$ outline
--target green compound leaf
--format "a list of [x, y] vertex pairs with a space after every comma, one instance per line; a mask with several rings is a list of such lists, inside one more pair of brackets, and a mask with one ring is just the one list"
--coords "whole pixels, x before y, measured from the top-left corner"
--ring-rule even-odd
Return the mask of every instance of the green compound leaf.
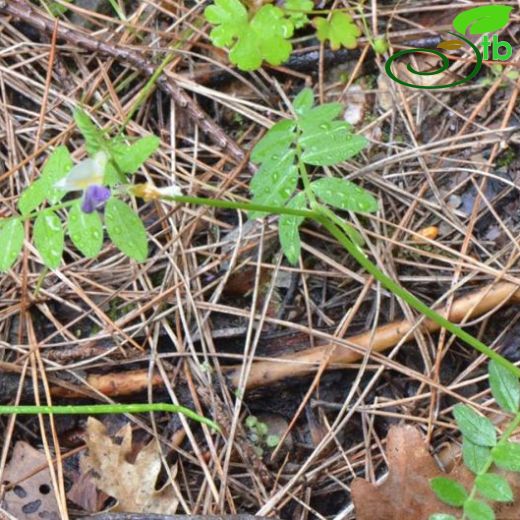
[[[288, 260], [292, 265], [296, 265], [300, 256], [301, 250], [301, 242], [299, 232], [299, 228], [305, 218], [295, 216], [285, 215], [281, 215], [279, 221], [279, 238], [282, 250]], [[305, 193], [301, 192], [287, 204], [287, 207], [295, 209], [307, 209]]]
[[510, 471], [520, 472], [520, 443], [505, 442], [498, 445], [492, 449], [491, 453], [493, 460], [497, 466]]
[[295, 111], [297, 115], [301, 116], [307, 112], [313, 107], [314, 103], [314, 94], [312, 88], [303, 88], [294, 99], [292, 104]]
[[[288, 150], [282, 155], [274, 157], [268, 162], [264, 162], [251, 181], [250, 185], [250, 189], [253, 194], [252, 202], [258, 204], [274, 206], [283, 206], [289, 199], [296, 188], [298, 180], [298, 170], [294, 163], [296, 154], [294, 150]], [[249, 217], [252, 219], [264, 217], [264, 213], [254, 212], [250, 212]]]
[[489, 381], [493, 397], [502, 409], [509, 412], [517, 413], [518, 411], [520, 400], [520, 383], [517, 377], [508, 370], [492, 360], [489, 364], [488, 368], [489, 376]]
[[98, 212], [86, 213], [81, 210], [81, 202], [80, 201], [71, 208], [69, 215], [68, 228], [69, 236], [76, 247], [85, 257], [92, 258], [98, 255], [102, 248], [103, 242], [103, 227], [101, 219]]
[[311, 183], [311, 187], [316, 196], [326, 203], [336, 208], [359, 213], [370, 213], [378, 211], [378, 201], [367, 191], [352, 182], [338, 178], [323, 178]]
[[128, 205], [116, 198], [111, 198], [107, 203], [105, 210], [105, 224], [109, 236], [118, 249], [131, 258], [139, 262], [145, 261], [148, 256], [148, 244], [146, 230], [140, 218]]
[[510, 14], [514, 7], [499, 5], [490, 5], [477, 7], [464, 11], [457, 15], [453, 21], [453, 26], [458, 33], [465, 34], [469, 27], [469, 33], [474, 35], [487, 33], [496, 31], [506, 26], [510, 20]]
[[34, 244], [39, 252], [45, 265], [50, 269], [55, 269], [59, 267], [64, 249], [64, 230], [60, 218], [51, 210], [45, 210], [38, 215], [34, 223], [33, 236]]
[[430, 515], [429, 520], [457, 520], [455, 516], [448, 514], [441, 513], [438, 513]]
[[486, 465], [491, 452], [489, 448], [477, 445], [470, 441], [467, 437], [463, 437], [462, 452], [464, 464], [475, 474], [481, 473], [484, 469]]
[[495, 520], [495, 515], [492, 508], [484, 502], [478, 500], [472, 499], [468, 499], [464, 504], [464, 512], [466, 516], [469, 520]]
[[246, 9], [239, 0], [215, 0], [215, 3], [205, 9], [204, 14], [207, 21], [217, 26], [211, 30], [210, 37], [213, 44], [217, 47], [230, 47], [241, 35], [248, 23], [248, 14]]
[[480, 446], [486, 446], [491, 447], [495, 446], [497, 442], [495, 429], [492, 423], [488, 419], [481, 416], [469, 407], [463, 404], [458, 404], [454, 407], [453, 414], [459, 428], [463, 435], [468, 438], [471, 442]]
[[24, 241], [24, 227], [21, 221], [18, 219], [13, 218], [2, 222], [0, 225], [0, 272], [7, 272], [12, 266], [21, 252]]
[[505, 502], [509, 502], [513, 501], [513, 493], [507, 480], [500, 475], [488, 473], [476, 477], [475, 483], [478, 490], [485, 498], [496, 501]]
[[352, 17], [345, 13], [340, 11], [334, 11], [329, 21], [325, 18], [318, 17], [313, 19], [313, 23], [317, 30], [317, 38], [322, 42], [330, 41], [331, 50], [337, 50], [342, 46], [348, 49], [353, 49], [357, 47], [358, 43], [357, 39], [361, 34], [360, 30], [353, 21]]
[[89, 155], [93, 155], [103, 147], [105, 143], [104, 134], [92, 121], [88, 114], [78, 107], [74, 112], [74, 119], [85, 140], [85, 146]]
[[121, 144], [117, 144], [112, 147], [112, 153], [118, 167], [123, 174], [134, 174], [158, 148], [160, 144], [160, 139], [155, 136], [147, 136], [140, 139], [131, 145]]
[[468, 497], [468, 495], [463, 485], [458, 482], [458, 481], [444, 477], [438, 477], [431, 479], [430, 483], [432, 489], [436, 495], [442, 502], [455, 507], [462, 507], [462, 506]]
[[18, 203], [18, 208], [23, 216], [28, 215], [47, 199], [52, 203], [56, 203], [64, 196], [65, 191], [54, 188], [54, 184], [66, 176], [73, 167], [73, 162], [68, 149], [64, 146], [59, 146], [49, 157], [45, 163], [40, 177], [27, 188], [22, 194]]
[[229, 58], [231, 62], [243, 70], [255, 70], [259, 68], [264, 60], [273, 65], [279, 65], [289, 58], [293, 46], [288, 40], [293, 34], [294, 26], [281, 9], [270, 4], [262, 6], [250, 21], [248, 20], [247, 11], [243, 5], [237, 0], [215, 0], [215, 4], [208, 7], [204, 13], [207, 20], [211, 23], [217, 25], [210, 33], [210, 37], [214, 46], [230, 48]]
[[287, 151], [287, 150], [294, 141], [296, 136], [294, 132], [296, 126], [294, 121], [290, 120], [282, 120], [271, 127], [268, 131], [253, 148], [251, 155], [251, 159], [253, 162], [258, 163], [271, 160], [275, 156], [280, 155]]
[[318, 128], [303, 133], [299, 141], [300, 144], [303, 149], [302, 160], [309, 165], [323, 166], [335, 165], [352, 157], [361, 151], [367, 145], [367, 140], [362, 136], [350, 133], [350, 126], [347, 122], [335, 121], [334, 122], [321, 124]]
[[314, 4], [312, 0], [285, 0], [283, 8], [296, 29], [302, 28], [310, 22], [310, 21], [306, 13], [312, 11], [314, 7]]

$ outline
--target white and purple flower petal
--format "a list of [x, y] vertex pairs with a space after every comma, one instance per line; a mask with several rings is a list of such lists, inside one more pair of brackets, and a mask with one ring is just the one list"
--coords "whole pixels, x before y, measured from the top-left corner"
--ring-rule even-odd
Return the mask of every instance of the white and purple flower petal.
[[61, 189], [67, 191], [79, 191], [84, 190], [91, 185], [102, 185], [108, 158], [107, 154], [101, 150], [95, 154], [93, 158], [89, 158], [82, 161], [75, 165], [70, 171], [67, 176], [56, 183], [55, 188]]
[[106, 203], [111, 195], [111, 190], [105, 186], [99, 185], [90, 185], [85, 190], [82, 202], [81, 209], [84, 213], [93, 213], [94, 211], [103, 209]]

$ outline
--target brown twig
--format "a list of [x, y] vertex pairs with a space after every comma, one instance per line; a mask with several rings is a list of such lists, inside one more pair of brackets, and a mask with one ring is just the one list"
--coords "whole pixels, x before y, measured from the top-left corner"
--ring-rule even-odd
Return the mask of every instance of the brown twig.
[[[260, 361], [253, 364], [246, 386], [247, 390], [265, 386], [289, 378], [311, 374], [319, 368], [321, 362], [328, 356], [327, 369], [339, 369], [359, 360], [367, 350], [374, 352], [382, 352], [394, 346], [403, 340], [410, 341], [415, 337], [410, 332], [417, 324], [408, 320], [401, 320], [384, 325], [372, 331], [341, 339], [336, 343], [329, 343], [277, 358], [276, 361]], [[520, 289], [512, 283], [501, 282], [466, 295], [454, 301], [449, 316], [450, 321], [456, 322], [476, 318], [502, 305], [520, 302]], [[164, 385], [164, 381], [158, 373], [150, 380], [149, 370], [145, 369], [121, 372], [89, 375], [87, 381], [89, 386], [102, 394], [112, 397], [122, 397], [145, 391], [149, 386], [160, 387]], [[53, 396], [63, 398], [86, 397], [86, 393], [75, 389], [71, 385], [57, 386], [55, 381], [51, 390]], [[237, 387], [241, 366], [227, 367], [227, 376], [233, 386]], [[425, 319], [421, 327], [424, 331], [435, 332], [441, 327], [436, 323]], [[447, 317], [445, 312], [439, 313]], [[3, 367], [9, 368], [4, 362]]]
[[[228, 151], [235, 161], [239, 162], [243, 160], [245, 155], [242, 149], [217, 125], [209, 118], [193, 99], [188, 96], [183, 90], [174, 83], [173, 79], [163, 74], [157, 80], [157, 86], [175, 101], [179, 107], [184, 108], [190, 115], [196, 124], [206, 133], [212, 137], [216, 144]], [[138, 52], [105, 41], [101, 41], [91, 34], [85, 33], [73, 28], [59, 24], [56, 30], [57, 37], [93, 53], [100, 53], [126, 63], [130, 65], [148, 76], [154, 75], [155, 70], [154, 65], [148, 61]], [[34, 8], [24, 0], [11, 0], [7, 2], [0, 1], [0, 12], [14, 17], [46, 33], [52, 34], [55, 28], [55, 20], [50, 19]]]

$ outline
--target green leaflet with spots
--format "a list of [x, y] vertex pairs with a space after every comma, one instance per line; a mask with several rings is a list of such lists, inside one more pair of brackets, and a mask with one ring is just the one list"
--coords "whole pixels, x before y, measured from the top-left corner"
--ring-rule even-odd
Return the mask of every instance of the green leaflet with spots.
[[317, 197], [327, 204], [339, 209], [360, 213], [372, 213], [378, 211], [378, 202], [368, 191], [349, 181], [337, 178], [323, 178], [311, 183], [311, 189]]
[[23, 246], [24, 238], [24, 229], [23, 225], [19, 219], [11, 219], [4, 222], [0, 222], [0, 272], [5, 272], [9, 270], [16, 260], [20, 253]]
[[70, 210], [68, 224], [68, 233], [73, 243], [80, 252], [87, 258], [92, 258], [98, 255], [102, 248], [103, 242], [103, 227], [101, 219], [97, 212], [87, 214], [81, 210], [81, 201], [78, 201]]
[[[253, 194], [252, 202], [256, 204], [279, 206], [283, 206], [289, 199], [296, 188], [298, 180], [298, 172], [295, 162], [295, 151], [288, 148], [285, 152], [279, 155], [275, 154], [263, 163], [261, 167], [253, 178], [250, 184], [250, 188]], [[261, 218], [265, 214], [257, 212], [250, 212], [250, 218]]]
[[105, 224], [109, 236], [118, 249], [131, 258], [139, 262], [145, 261], [148, 256], [148, 244], [146, 230], [140, 218], [128, 205], [116, 198], [111, 198], [107, 203], [105, 211]]
[[45, 210], [38, 215], [34, 223], [33, 236], [34, 243], [41, 256], [44, 263], [49, 269], [55, 269], [59, 267], [63, 252], [64, 246], [64, 231], [61, 221], [55, 212], [49, 210]]
[[[301, 217], [286, 215], [281, 215], [279, 223], [279, 238], [282, 249], [286, 257], [291, 264], [295, 265], [298, 261], [301, 251], [301, 242], [299, 234], [299, 228], [305, 218]], [[307, 203], [304, 192], [299, 192], [286, 206], [295, 209], [306, 209]]]

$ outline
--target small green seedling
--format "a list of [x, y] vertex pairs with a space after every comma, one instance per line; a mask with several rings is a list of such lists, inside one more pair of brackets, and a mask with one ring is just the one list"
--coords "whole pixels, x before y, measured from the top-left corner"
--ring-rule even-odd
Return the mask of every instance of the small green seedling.
[[[453, 415], [462, 434], [462, 451], [464, 464], [475, 476], [473, 487], [469, 491], [458, 481], [444, 477], [438, 477], [431, 480], [431, 487], [440, 500], [450, 506], [461, 508], [462, 519], [475, 520], [495, 520], [495, 514], [489, 502], [512, 502], [514, 498], [512, 489], [504, 475], [495, 473], [497, 468], [508, 471], [520, 472], [520, 443], [509, 442], [509, 438], [520, 423], [520, 384], [517, 377], [492, 360], [489, 365], [489, 379], [492, 395], [504, 412], [514, 414], [514, 418], [505, 430], [502, 436], [498, 440], [495, 427], [490, 420], [480, 415], [467, 405], [457, 404], [454, 408]], [[430, 520], [457, 520], [455, 516], [438, 513], [430, 516]]]
[[272, 449], [276, 448], [280, 441], [279, 435], [269, 434], [269, 429], [267, 424], [258, 420], [256, 416], [248, 416], [245, 422], [246, 427], [248, 431], [248, 437], [254, 445], [255, 451], [259, 457], [263, 457], [265, 448]]

